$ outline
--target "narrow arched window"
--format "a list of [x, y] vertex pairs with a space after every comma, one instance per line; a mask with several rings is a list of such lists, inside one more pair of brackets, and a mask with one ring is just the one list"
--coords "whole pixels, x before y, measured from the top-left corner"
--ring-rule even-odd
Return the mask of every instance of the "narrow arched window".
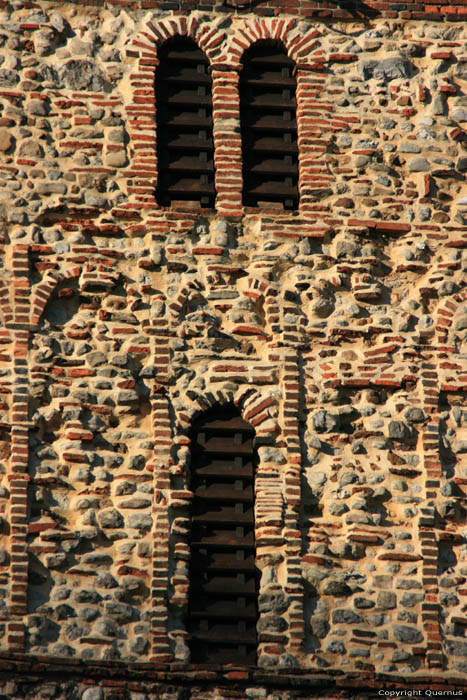
[[158, 172], [157, 201], [162, 206], [167, 206], [178, 200], [199, 202], [202, 206], [213, 207], [215, 198], [212, 122], [212, 84], [207, 57], [192, 40], [184, 37], [176, 37], [165, 42], [159, 51], [158, 57], [160, 62], [156, 72], [155, 87], [157, 114], [157, 152]]
[[251, 665], [256, 664], [256, 635], [258, 579], [255, 563], [254, 516], [254, 487], [255, 453], [253, 445], [254, 429], [242, 419], [235, 406], [219, 406], [205, 414], [193, 425], [191, 437], [193, 507], [192, 514], [189, 613], [189, 630], [191, 637], [191, 663], [237, 663]]
[[284, 209], [296, 209], [298, 205], [298, 158], [296, 112], [296, 81], [294, 75], [295, 64], [288, 56], [282, 44], [275, 41], [258, 41], [243, 54], [240, 78], [240, 106], [243, 160], [243, 205], [257, 207], [264, 203], [281, 203]]

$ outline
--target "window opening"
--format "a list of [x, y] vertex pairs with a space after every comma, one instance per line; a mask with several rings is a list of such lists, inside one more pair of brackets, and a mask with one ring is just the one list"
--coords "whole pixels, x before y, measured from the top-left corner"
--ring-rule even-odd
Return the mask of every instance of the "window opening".
[[243, 66], [240, 76], [240, 105], [243, 157], [243, 205], [256, 207], [264, 203], [281, 203], [284, 209], [296, 209], [298, 205], [298, 150], [297, 143], [295, 62], [290, 59], [281, 43], [272, 41], [260, 41], [251, 46], [244, 54], [242, 61]]
[[155, 88], [157, 111], [157, 139], [158, 185], [156, 194], [159, 205], [168, 206], [175, 200], [198, 201], [204, 206], [213, 208], [215, 197], [212, 122], [212, 84], [207, 57], [191, 39], [176, 37], [164, 43], [158, 54], [160, 63], [156, 71]]
[[194, 493], [192, 516], [189, 615], [189, 628], [191, 636], [191, 663], [236, 663], [248, 665], [256, 665], [256, 639], [258, 572], [255, 566], [254, 497], [255, 451], [253, 447], [254, 429], [244, 421], [233, 406], [219, 406], [199, 419], [192, 427], [192, 489]]

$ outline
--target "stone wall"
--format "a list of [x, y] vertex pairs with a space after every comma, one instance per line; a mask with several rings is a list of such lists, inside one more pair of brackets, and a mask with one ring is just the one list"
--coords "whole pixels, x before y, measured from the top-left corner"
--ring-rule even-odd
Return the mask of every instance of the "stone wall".
[[[467, 25], [453, 13], [442, 23], [444, 10], [467, 11], [465, 3], [441, 6], [430, 21], [390, 10], [329, 24], [291, 16], [259, 17], [252, 12], [192, 13], [15, 2], [0, 10], [0, 206], [2, 245], [0, 359], [1, 514], [0, 552], [1, 648], [13, 654], [115, 663], [189, 664], [186, 623], [191, 498], [189, 436], [190, 422], [209, 406], [233, 402], [257, 432], [256, 545], [261, 576], [258, 665], [275, 673], [277, 669], [415, 679], [430, 676], [460, 684], [467, 670], [465, 486], [467, 482], [466, 388], [467, 98]], [[160, 209], [154, 195], [157, 179], [154, 78], [159, 45], [176, 34], [193, 36], [212, 64], [217, 203], [214, 211], [187, 202]], [[300, 208], [289, 214], [276, 207], [243, 208], [238, 76], [242, 52], [256, 40], [280, 39], [296, 63]]]

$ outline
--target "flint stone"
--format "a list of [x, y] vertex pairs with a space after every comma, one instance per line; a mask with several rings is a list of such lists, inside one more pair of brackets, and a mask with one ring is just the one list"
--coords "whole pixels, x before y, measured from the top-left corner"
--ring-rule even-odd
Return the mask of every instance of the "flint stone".
[[315, 615], [310, 619], [310, 624], [313, 635], [320, 639], [324, 638], [327, 634], [329, 630], [329, 626], [328, 622], [326, 618], [322, 616]]
[[413, 64], [406, 58], [397, 56], [384, 59], [380, 61], [373, 60], [359, 62], [358, 71], [362, 77], [366, 80], [373, 78], [380, 80], [390, 81], [396, 79], [412, 77], [413, 69]]
[[5, 69], [0, 69], [0, 87], [9, 87], [13, 86], [18, 82], [19, 78], [18, 74], [14, 71]]
[[353, 611], [348, 609], [338, 609], [333, 611], [332, 618], [333, 623], [336, 624], [342, 623], [346, 624], [363, 623], [363, 618], [359, 615]]
[[400, 440], [404, 440], [408, 435], [408, 430], [406, 426], [403, 422], [399, 421], [390, 421], [388, 428], [388, 436], [392, 439]]
[[274, 593], [264, 593], [259, 596], [258, 603], [259, 608], [260, 612], [270, 612], [283, 613], [287, 609], [289, 605], [289, 601], [287, 597], [282, 593], [272, 594]]
[[445, 640], [446, 647], [446, 651], [450, 654], [457, 656], [467, 656], [467, 641], [456, 641], [449, 639]]
[[457, 121], [462, 122], [467, 121], [467, 110], [462, 108], [457, 108], [451, 113], [451, 117]]
[[367, 621], [368, 625], [376, 627], [383, 625], [385, 621], [385, 615], [381, 614], [370, 614], [368, 615], [367, 616]]
[[101, 587], [108, 589], [110, 588], [114, 588], [118, 586], [117, 582], [111, 574], [107, 572], [99, 575], [96, 580], [96, 586]]
[[329, 513], [332, 515], [339, 516], [348, 511], [348, 508], [344, 503], [340, 502], [331, 502], [328, 507]]
[[280, 450], [274, 448], [268, 447], [261, 447], [258, 451], [261, 461], [268, 462], [272, 462], [276, 464], [284, 464], [286, 461], [286, 459]]
[[326, 651], [332, 653], [344, 655], [346, 653], [346, 649], [343, 643], [337, 640], [333, 640], [326, 646]]
[[409, 142], [404, 142], [406, 143], [402, 143], [399, 149], [402, 153], [419, 153], [421, 152], [421, 148], [417, 144]]
[[269, 631], [276, 632], [281, 632], [285, 630], [288, 626], [286, 620], [282, 617], [275, 615], [265, 615], [261, 616], [257, 626], [259, 632], [265, 632]]
[[67, 604], [63, 603], [56, 607], [55, 611], [58, 620], [62, 620], [71, 617], [77, 617], [73, 607]]
[[130, 651], [139, 655], [143, 654], [146, 650], [149, 644], [148, 640], [141, 636], [138, 636], [131, 640], [129, 644], [130, 648]]
[[417, 580], [405, 579], [399, 579], [396, 584], [396, 588], [400, 590], [407, 590], [420, 589], [424, 586]]
[[456, 578], [447, 576], [445, 576], [440, 579], [439, 583], [440, 587], [444, 588], [448, 588], [455, 587], [457, 584]]
[[137, 391], [133, 390], [122, 390], [118, 392], [117, 399], [117, 403], [122, 404], [138, 400], [139, 396]]
[[22, 157], [31, 157], [36, 158], [44, 156], [44, 151], [41, 145], [37, 141], [33, 140], [29, 140], [22, 143], [19, 148], [18, 155]]
[[401, 604], [405, 607], [412, 607], [423, 600], [424, 600], [424, 594], [420, 593], [411, 593], [405, 592], [401, 599]]
[[392, 587], [392, 584], [393, 580], [392, 576], [386, 575], [375, 575], [373, 578], [373, 586], [377, 588], [388, 588]]
[[85, 203], [93, 207], [105, 207], [107, 204], [107, 199], [99, 195], [93, 193], [85, 192]]
[[97, 631], [101, 634], [105, 636], [116, 636], [116, 626], [110, 620], [103, 620], [99, 621], [96, 627]]
[[357, 510], [349, 513], [345, 517], [345, 524], [372, 524], [372, 520], [369, 514]]
[[3, 128], [0, 131], [0, 151], [4, 152], [9, 150], [14, 143], [14, 139], [11, 133], [7, 129]]
[[429, 163], [425, 158], [419, 157], [420, 158], [415, 158], [410, 161], [409, 166], [409, 172], [425, 172], [430, 171], [431, 167]]
[[87, 688], [83, 693], [80, 700], [104, 700], [104, 691], [100, 688]]
[[392, 592], [388, 591], [379, 591], [377, 598], [377, 607], [381, 609], [392, 609], [396, 607], [397, 601], [396, 594]]
[[101, 70], [93, 62], [86, 60], [74, 59], [67, 62], [60, 70], [60, 77], [66, 88], [77, 90], [90, 90], [94, 92], [98, 92], [103, 91], [105, 84], [104, 76]]
[[324, 472], [318, 472], [312, 471], [308, 476], [308, 481], [311, 485], [316, 486], [320, 486], [324, 484], [327, 480], [327, 478]]
[[135, 609], [131, 606], [127, 604], [113, 601], [111, 601], [106, 604], [106, 612], [116, 620], [116, 622], [122, 623], [126, 623], [131, 621], [135, 619]]
[[52, 652], [53, 656], [64, 657], [72, 657], [75, 653], [74, 649], [68, 645], [63, 643], [57, 643], [53, 648]]
[[110, 142], [115, 143], [120, 143], [124, 142], [125, 138], [125, 133], [123, 128], [122, 127], [120, 128], [111, 130], [108, 134], [108, 138]]
[[102, 598], [96, 591], [92, 591], [83, 589], [76, 593], [75, 598], [76, 602], [81, 603], [92, 603], [97, 604]]
[[413, 407], [406, 410], [404, 416], [408, 423], [412, 423], [423, 422], [425, 419], [425, 415], [423, 410], [419, 408]]
[[123, 481], [116, 485], [115, 494], [116, 496], [132, 494], [136, 489], [136, 485], [128, 481]]
[[133, 498], [125, 501], [120, 504], [120, 508], [133, 509], [140, 509], [149, 507], [151, 504], [151, 500], [146, 498], [138, 497]]
[[441, 605], [448, 607], [450, 607], [458, 604], [459, 600], [457, 596], [453, 593], [451, 592], [445, 591], [441, 593], [439, 598]]
[[60, 552], [50, 555], [46, 558], [47, 567], [52, 569], [61, 567], [65, 563], [67, 559], [67, 555], [63, 552]]
[[122, 527], [124, 523], [124, 519], [120, 512], [115, 509], [108, 509], [110, 510], [103, 511], [98, 514], [98, 519], [99, 523], [102, 528], [118, 528]]
[[336, 418], [324, 410], [320, 410], [315, 414], [313, 416], [313, 425], [315, 429], [319, 432], [330, 431], [334, 430], [337, 426]]
[[78, 639], [83, 636], [86, 632], [85, 628], [81, 627], [75, 622], [74, 622], [66, 626], [65, 630], [65, 634], [70, 641], [74, 641]]
[[86, 359], [88, 364], [92, 367], [98, 366], [106, 362], [107, 359], [104, 353], [99, 351], [95, 351], [88, 354]]
[[351, 589], [345, 582], [337, 580], [328, 580], [323, 584], [322, 591], [323, 595], [344, 596], [351, 595], [352, 591]]
[[397, 640], [402, 642], [409, 643], [418, 643], [422, 641], [423, 637], [422, 633], [418, 630], [404, 625], [394, 625], [394, 635]]
[[110, 151], [106, 154], [105, 159], [106, 165], [113, 167], [122, 167], [126, 164], [127, 160], [126, 151], [123, 149], [119, 151]]
[[32, 100], [26, 105], [25, 110], [28, 114], [39, 116], [47, 116], [48, 110], [47, 103], [43, 100]]
[[82, 608], [79, 612], [79, 616], [86, 622], [91, 622], [95, 620], [99, 615], [99, 611], [95, 608], [89, 607], [84, 607], [86, 608]]
[[52, 194], [65, 194], [67, 191], [67, 187], [65, 184], [56, 182], [50, 183], [39, 183], [36, 187], [36, 192], [43, 195]]
[[367, 598], [363, 597], [359, 596], [361, 597], [356, 597], [354, 600], [354, 604], [356, 608], [361, 609], [367, 609], [371, 608], [375, 606], [375, 602]]
[[147, 514], [134, 513], [129, 516], [129, 527], [139, 529], [147, 529], [151, 528], [152, 524], [152, 519], [151, 515]]

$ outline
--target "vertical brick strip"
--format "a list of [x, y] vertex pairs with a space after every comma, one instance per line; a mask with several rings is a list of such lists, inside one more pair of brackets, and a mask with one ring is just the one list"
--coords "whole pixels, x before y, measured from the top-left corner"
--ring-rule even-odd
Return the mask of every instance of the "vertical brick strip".
[[303, 214], [313, 208], [320, 192], [326, 191], [334, 177], [329, 173], [324, 158], [331, 129], [331, 120], [327, 116], [330, 107], [319, 99], [321, 94], [325, 94], [324, 88], [325, 84], [324, 79], [319, 77], [315, 73], [298, 68], [296, 93], [297, 105], [297, 130], [299, 153], [299, 180], [300, 210]]
[[215, 181], [217, 196], [217, 209], [220, 216], [240, 216], [242, 212], [242, 150], [240, 128], [240, 121], [238, 87], [239, 77], [238, 72], [213, 70], [212, 74], [213, 84], [212, 92], [213, 108], [215, 158]]
[[169, 354], [169, 342], [165, 320], [161, 325], [152, 328], [154, 363], [157, 367], [157, 374], [154, 380], [152, 399], [152, 412], [154, 443], [154, 495], [153, 514], [154, 518], [153, 533], [153, 562], [151, 591], [152, 601], [152, 661], [159, 663], [169, 663], [172, 659], [168, 638], [168, 597], [169, 575], [169, 522], [167, 498], [166, 494], [170, 484], [170, 474], [169, 470], [172, 435], [170, 420], [169, 401], [167, 394]]
[[301, 648], [304, 638], [304, 604], [303, 597], [304, 591], [301, 573], [301, 551], [302, 543], [299, 519], [299, 513], [301, 497], [301, 457], [299, 423], [300, 395], [300, 376], [298, 352], [293, 348], [284, 355], [284, 366], [282, 379], [283, 385], [284, 407], [283, 411], [284, 433], [287, 451], [288, 463], [285, 478], [285, 524], [284, 533], [287, 574], [286, 590], [291, 602], [289, 610], [290, 623], [289, 634], [290, 652], [297, 652]]
[[438, 565], [439, 553], [434, 530], [435, 524], [435, 513], [434, 500], [441, 484], [441, 465], [439, 453], [439, 417], [438, 412], [439, 390], [439, 381], [435, 363], [423, 362], [421, 376], [424, 409], [430, 420], [424, 425], [422, 435], [424, 462], [426, 500], [420, 520], [420, 535], [422, 560], [422, 579], [425, 592], [425, 600], [422, 604], [422, 622], [427, 641], [427, 664], [429, 668], [442, 667], [444, 663], [440, 630], [439, 613]]
[[13, 365], [13, 386], [11, 416], [11, 454], [9, 479], [10, 483], [10, 516], [11, 570], [8, 632], [7, 639], [10, 649], [20, 651], [24, 649], [25, 635], [23, 616], [27, 614], [28, 579], [27, 528], [28, 468], [28, 449], [29, 385], [27, 356], [29, 347], [29, 247], [23, 244], [13, 247], [13, 321], [10, 325], [14, 328]]

